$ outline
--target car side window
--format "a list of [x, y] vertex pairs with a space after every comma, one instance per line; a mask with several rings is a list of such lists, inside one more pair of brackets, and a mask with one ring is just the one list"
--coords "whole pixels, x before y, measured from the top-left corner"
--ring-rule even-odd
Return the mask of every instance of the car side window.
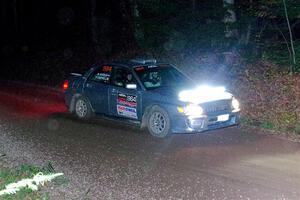
[[134, 78], [132, 73], [127, 69], [123, 68], [115, 68], [114, 74], [112, 80], [112, 84], [115, 86], [124, 87], [125, 89], [127, 83], [128, 84], [136, 83], [136, 82], [135, 78]]
[[142, 80], [144, 84], [147, 88], [153, 88], [160, 87], [162, 83], [161, 84], [162, 80], [162, 74], [161, 74], [157, 71], [150, 71], [150, 72], [143, 75]]
[[109, 84], [111, 79], [112, 71], [112, 66], [108, 66], [104, 65], [105, 66], [102, 66], [94, 71], [91, 75], [89, 79], [89, 80], [102, 83]]

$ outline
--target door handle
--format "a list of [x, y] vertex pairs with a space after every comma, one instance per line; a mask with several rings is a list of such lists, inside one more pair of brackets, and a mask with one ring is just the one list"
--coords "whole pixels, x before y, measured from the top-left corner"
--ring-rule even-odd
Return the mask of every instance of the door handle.
[[86, 86], [86, 87], [91, 88], [93, 87], [92, 84], [87, 83]]
[[114, 88], [111, 90], [111, 95], [113, 96], [117, 96], [118, 90]]

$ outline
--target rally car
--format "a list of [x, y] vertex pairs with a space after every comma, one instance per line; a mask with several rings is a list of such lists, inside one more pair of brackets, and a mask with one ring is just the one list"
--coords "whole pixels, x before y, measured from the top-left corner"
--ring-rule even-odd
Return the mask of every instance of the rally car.
[[140, 59], [136, 59], [125, 62], [118, 62], [95, 65], [83, 75], [72, 73], [68, 79], [64, 82], [63, 87], [65, 91], [65, 102], [68, 107], [70, 112], [75, 114], [79, 119], [87, 119], [95, 115], [104, 116], [118, 120], [125, 120], [137, 124], [142, 128], [147, 128], [151, 135], [158, 137], [165, 137], [172, 133], [196, 133], [208, 130], [236, 125], [239, 121], [239, 114], [240, 108], [238, 100], [223, 87], [198, 86], [183, 73], [174, 66], [170, 64], [162, 63], [158, 63], [153, 59], [148, 60]]

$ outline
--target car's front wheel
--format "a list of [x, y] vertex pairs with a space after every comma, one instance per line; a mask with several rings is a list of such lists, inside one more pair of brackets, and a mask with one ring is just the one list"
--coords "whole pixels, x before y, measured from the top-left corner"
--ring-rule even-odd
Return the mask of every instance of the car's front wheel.
[[157, 106], [154, 106], [150, 111], [148, 115], [147, 125], [148, 131], [149, 131], [151, 135], [162, 138], [168, 136], [170, 133], [170, 119], [168, 114], [164, 109]]
[[78, 97], [75, 102], [75, 112], [76, 116], [80, 119], [88, 119], [92, 116], [92, 112], [93, 113], [90, 105], [87, 99], [83, 97]]

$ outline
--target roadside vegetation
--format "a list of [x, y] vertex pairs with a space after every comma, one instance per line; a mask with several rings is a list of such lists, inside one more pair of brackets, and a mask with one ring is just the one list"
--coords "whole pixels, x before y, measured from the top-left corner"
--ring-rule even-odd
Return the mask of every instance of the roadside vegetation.
[[299, 89], [300, 81], [300, 76], [297, 72], [292, 74], [285, 70], [283, 70], [278, 66], [272, 63], [263, 60], [262, 62], [250, 65], [240, 74], [234, 84], [238, 95], [242, 103], [242, 117], [244, 123], [250, 125], [282, 132], [287, 133], [300, 135], [300, 87]]

